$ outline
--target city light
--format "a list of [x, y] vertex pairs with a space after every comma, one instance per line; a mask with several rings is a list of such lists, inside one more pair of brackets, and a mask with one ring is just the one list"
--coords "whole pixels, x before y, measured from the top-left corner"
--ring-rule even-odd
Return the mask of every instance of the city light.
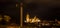
[[36, 17], [36, 16], [32, 18], [31, 19], [29, 14], [27, 14], [26, 17], [26, 21], [23, 22], [35, 23], [36, 21], [36, 23], [41, 21], [39, 19], [39, 18]]

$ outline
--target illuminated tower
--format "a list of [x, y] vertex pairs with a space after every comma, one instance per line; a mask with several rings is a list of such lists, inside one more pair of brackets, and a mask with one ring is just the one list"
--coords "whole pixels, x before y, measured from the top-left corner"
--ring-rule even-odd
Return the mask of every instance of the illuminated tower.
[[27, 13], [26, 17], [26, 21], [29, 22], [29, 14]]
[[36, 16], [32, 19], [36, 19], [37, 17]]
[[32, 22], [36, 22], [36, 17], [37, 19], [36, 15], [32, 20]]

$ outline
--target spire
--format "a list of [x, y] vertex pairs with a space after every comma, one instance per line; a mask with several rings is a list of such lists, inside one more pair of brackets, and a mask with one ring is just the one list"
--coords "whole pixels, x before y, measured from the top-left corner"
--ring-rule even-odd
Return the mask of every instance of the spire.
[[34, 19], [38, 18], [36, 17], [35, 15]]
[[26, 17], [26, 21], [29, 22], [29, 14], [27, 13]]

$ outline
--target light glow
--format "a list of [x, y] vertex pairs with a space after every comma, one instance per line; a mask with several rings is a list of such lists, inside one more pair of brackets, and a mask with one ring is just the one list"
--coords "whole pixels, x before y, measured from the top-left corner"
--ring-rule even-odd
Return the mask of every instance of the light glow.
[[27, 14], [26, 17], [26, 21], [23, 22], [35, 23], [40, 22], [39, 17], [38, 19], [35, 15], [34, 18], [30, 18], [29, 14]]

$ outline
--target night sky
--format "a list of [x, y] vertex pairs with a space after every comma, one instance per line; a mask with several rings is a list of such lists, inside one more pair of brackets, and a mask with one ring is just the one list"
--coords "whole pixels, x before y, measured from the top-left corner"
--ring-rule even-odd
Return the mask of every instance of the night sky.
[[28, 12], [29, 13], [31, 17], [38, 16], [36, 17], [42, 18], [46, 20], [46, 19], [49, 20], [53, 20], [57, 19], [60, 20], [60, 1], [54, 0], [36, 0], [38, 1], [30, 0], [24, 0], [24, 17], [27, 13]]

